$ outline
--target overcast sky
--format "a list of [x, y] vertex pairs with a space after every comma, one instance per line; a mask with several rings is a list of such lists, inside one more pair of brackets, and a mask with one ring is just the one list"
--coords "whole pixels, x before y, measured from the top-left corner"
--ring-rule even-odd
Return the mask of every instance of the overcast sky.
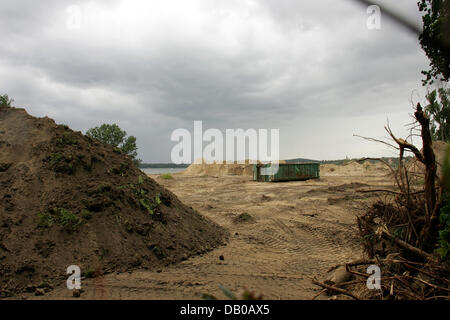
[[[406, 137], [405, 124], [409, 123], [412, 110], [411, 99], [415, 102], [423, 101], [425, 89], [421, 87], [421, 70], [427, 69], [428, 61], [415, 36], [382, 15], [380, 31], [366, 28], [367, 8], [349, 0], [159, 0], [127, 1], [1, 0], [0, 5], [0, 27], [2, 42], [0, 49], [0, 91], [14, 98], [16, 106], [25, 108], [34, 116], [48, 116], [81, 132], [103, 123], [116, 123], [129, 134], [137, 137], [140, 158], [147, 162], [170, 162], [170, 151], [176, 143], [169, 140], [172, 131], [178, 128], [193, 130], [193, 120], [202, 120], [205, 128], [280, 129], [281, 158], [335, 159], [349, 157], [397, 155], [385, 146], [356, 138], [353, 134], [382, 138], [386, 136], [383, 127], [388, 119], [395, 133]], [[419, 25], [421, 21], [416, 2], [411, 0], [380, 1], [394, 8]]]

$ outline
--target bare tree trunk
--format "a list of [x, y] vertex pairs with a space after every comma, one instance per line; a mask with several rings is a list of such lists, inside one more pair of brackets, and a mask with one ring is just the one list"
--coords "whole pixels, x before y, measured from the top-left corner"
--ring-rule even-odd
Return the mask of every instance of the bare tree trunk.
[[428, 244], [433, 243], [433, 236], [434, 238], [438, 219], [438, 210], [435, 180], [437, 167], [436, 166], [435, 156], [432, 147], [432, 139], [429, 126], [430, 124], [430, 120], [425, 113], [418, 102], [416, 112], [414, 113], [415, 117], [421, 126], [421, 132], [423, 147], [423, 157], [422, 161], [425, 166], [425, 188], [426, 208], [425, 225], [421, 232], [422, 244]]

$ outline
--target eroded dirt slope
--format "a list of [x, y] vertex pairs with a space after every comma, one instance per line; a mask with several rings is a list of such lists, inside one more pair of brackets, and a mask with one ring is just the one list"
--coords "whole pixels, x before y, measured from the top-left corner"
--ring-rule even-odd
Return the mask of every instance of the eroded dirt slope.
[[37, 288], [48, 290], [63, 283], [67, 277], [66, 268], [70, 265], [79, 265], [84, 276], [100, 275], [111, 272], [121, 272], [135, 268], [152, 269], [182, 261], [193, 255], [204, 253], [224, 243], [228, 233], [219, 226], [182, 203], [175, 195], [144, 174], [134, 166], [130, 158], [118, 150], [57, 124], [49, 118], [36, 118], [27, 114], [25, 110], [0, 106], [0, 296], [4, 297], [20, 293], [24, 290], [33, 291]]

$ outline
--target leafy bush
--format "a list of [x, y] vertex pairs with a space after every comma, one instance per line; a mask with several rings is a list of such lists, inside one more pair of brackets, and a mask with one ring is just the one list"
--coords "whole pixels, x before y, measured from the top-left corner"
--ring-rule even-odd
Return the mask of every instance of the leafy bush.
[[450, 193], [447, 192], [441, 207], [440, 214], [440, 219], [441, 229], [439, 232], [439, 248], [436, 250], [437, 252], [443, 260], [450, 258]]

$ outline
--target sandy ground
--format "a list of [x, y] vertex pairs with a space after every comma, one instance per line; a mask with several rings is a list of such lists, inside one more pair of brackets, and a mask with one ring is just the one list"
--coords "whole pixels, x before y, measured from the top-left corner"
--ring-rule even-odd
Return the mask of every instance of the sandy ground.
[[[247, 176], [212, 177], [175, 174], [173, 180], [165, 180], [156, 175], [152, 177], [172, 191], [185, 203], [230, 231], [231, 237], [227, 245], [205, 254], [191, 258], [177, 265], [171, 265], [155, 271], [140, 270], [129, 273], [113, 274], [98, 278], [82, 280], [84, 292], [81, 298], [90, 299], [201, 299], [203, 294], [210, 294], [220, 298], [226, 298], [217, 286], [222, 285], [238, 294], [244, 287], [261, 294], [267, 299], [310, 299], [320, 290], [310, 282], [314, 276], [322, 278], [329, 268], [337, 264], [351, 261], [362, 257], [362, 249], [358, 242], [355, 218], [376, 196], [372, 194], [354, 192], [357, 190], [383, 186], [388, 188], [392, 184], [384, 171], [378, 169], [371, 174], [357, 175], [340, 175], [338, 170], [321, 170], [322, 177], [317, 180], [277, 183], [266, 183], [254, 182]], [[64, 299], [72, 297], [72, 292], [62, 286], [42, 297], [26, 296], [32, 299]], [[252, 221], [240, 221], [236, 218], [243, 213], [251, 214]]]

